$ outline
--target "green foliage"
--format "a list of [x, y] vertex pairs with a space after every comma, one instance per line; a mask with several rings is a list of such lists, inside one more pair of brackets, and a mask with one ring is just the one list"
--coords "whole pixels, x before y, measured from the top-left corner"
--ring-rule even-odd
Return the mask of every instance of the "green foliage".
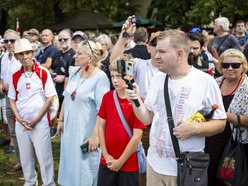
[[[0, 7], [8, 8], [9, 17], [8, 22], [10, 28], [15, 28], [15, 22], [17, 17], [19, 18], [21, 31], [34, 27], [40, 30], [49, 26], [55, 24], [55, 9], [60, 11], [65, 18], [71, 16], [75, 12], [79, 10], [89, 10], [103, 14], [115, 21], [120, 21], [126, 19], [126, 17], [133, 14], [137, 14], [141, 5], [135, 5], [131, 0], [49, 0], [51, 1], [43, 0], [36, 1], [32, 0], [0, 0]], [[216, 17], [225, 16], [229, 18], [230, 22], [233, 22], [238, 19], [247, 19], [248, 15], [248, 0], [182, 0], [178, 1], [172, 0], [152, 0], [152, 8], [156, 8], [158, 10], [155, 14], [155, 18], [160, 21], [165, 25], [169, 25], [173, 27], [183, 26], [181, 27], [197, 26], [201, 27], [205, 25], [209, 25]]]

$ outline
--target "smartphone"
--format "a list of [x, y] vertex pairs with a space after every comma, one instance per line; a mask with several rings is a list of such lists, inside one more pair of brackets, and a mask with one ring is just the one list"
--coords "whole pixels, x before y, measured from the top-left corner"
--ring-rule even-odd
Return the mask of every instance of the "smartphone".
[[120, 73], [123, 77], [126, 76], [132, 76], [133, 78], [134, 74], [134, 63], [132, 61], [128, 61], [120, 60], [118, 61], [117, 62], [117, 69], [118, 73]]
[[[87, 143], [82, 144], [80, 147], [83, 154], [85, 154], [89, 152], [89, 142], [85, 142]], [[100, 144], [98, 144], [98, 148], [100, 148]]]
[[80, 147], [83, 154], [84, 154], [88, 153], [89, 149], [89, 142], [82, 144]]

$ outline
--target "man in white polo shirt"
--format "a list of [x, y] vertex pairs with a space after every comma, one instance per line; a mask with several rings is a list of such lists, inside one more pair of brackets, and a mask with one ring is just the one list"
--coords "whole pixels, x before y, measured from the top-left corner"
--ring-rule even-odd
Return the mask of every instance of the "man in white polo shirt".
[[51, 141], [50, 136], [50, 129], [49, 124], [50, 120], [48, 112], [53, 100], [53, 96], [57, 94], [50, 74], [47, 69], [37, 64], [33, 59], [34, 53], [33, 49], [30, 43], [27, 39], [21, 39], [15, 41], [15, 57], [21, 62], [22, 66], [19, 70], [12, 75], [12, 82], [9, 88], [8, 96], [10, 100], [11, 107], [16, 117], [15, 128], [19, 148], [22, 167], [25, 180], [25, 186], [34, 185], [37, 183], [37, 174], [35, 168], [35, 158], [34, 153], [36, 154], [40, 167], [40, 169], [43, 185], [50, 186], [55, 185], [54, 180], [54, 172]]

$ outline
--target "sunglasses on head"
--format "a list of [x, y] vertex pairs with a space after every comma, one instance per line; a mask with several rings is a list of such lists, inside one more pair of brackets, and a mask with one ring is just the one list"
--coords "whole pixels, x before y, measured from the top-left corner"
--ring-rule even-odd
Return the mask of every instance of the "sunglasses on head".
[[221, 63], [222, 68], [226, 68], [225, 69], [230, 67], [230, 65], [233, 69], [237, 69], [241, 67], [240, 66], [243, 64], [241, 63], [228, 63], [222, 62], [224, 63]]
[[68, 38], [61, 38], [57, 40], [60, 42], [64, 41], [64, 42], [68, 41]]
[[88, 45], [88, 47], [89, 47], [91, 52], [94, 57], [95, 57], [94, 52], [92, 48], [86, 35], [83, 35], [83, 39], [85, 39], [80, 43], [83, 45]]
[[4, 43], [7, 44], [10, 42], [11, 44], [15, 43], [15, 39], [4, 39]]

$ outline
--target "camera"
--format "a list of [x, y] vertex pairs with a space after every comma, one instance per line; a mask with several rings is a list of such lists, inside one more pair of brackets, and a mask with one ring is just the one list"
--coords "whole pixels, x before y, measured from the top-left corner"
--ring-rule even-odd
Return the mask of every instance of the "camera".
[[[122, 77], [126, 83], [128, 87], [128, 89], [133, 89], [134, 78], [133, 79], [134, 75], [134, 65], [133, 61], [128, 60], [124, 61], [126, 60], [121, 60], [117, 61], [117, 71]], [[132, 101], [135, 103], [136, 107], [139, 107], [140, 105], [139, 101], [136, 99]], [[127, 76], [129, 77], [124, 77]]]
[[133, 77], [134, 75], [134, 63], [131, 61], [120, 60], [118, 61], [117, 62], [117, 72], [121, 74], [122, 77], [127, 76], [129, 76]]
[[141, 18], [138, 16], [133, 16], [131, 19], [131, 23], [134, 24], [138, 25], [141, 24]]

